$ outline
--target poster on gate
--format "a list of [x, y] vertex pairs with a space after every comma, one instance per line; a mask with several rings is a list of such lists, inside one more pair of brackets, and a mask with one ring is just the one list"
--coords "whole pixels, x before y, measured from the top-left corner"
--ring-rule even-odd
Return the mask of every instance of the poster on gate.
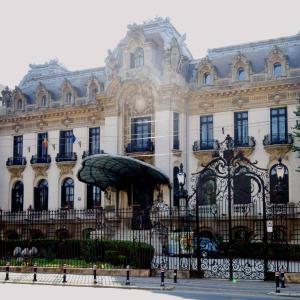
[[168, 254], [174, 256], [192, 254], [193, 252], [193, 232], [173, 232], [169, 235], [168, 240]]

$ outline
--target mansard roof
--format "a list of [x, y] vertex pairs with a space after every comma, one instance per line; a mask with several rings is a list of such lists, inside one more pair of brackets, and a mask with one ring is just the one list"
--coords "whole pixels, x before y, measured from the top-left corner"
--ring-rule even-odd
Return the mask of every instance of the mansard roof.
[[[276, 47], [287, 57], [290, 68], [300, 68], [300, 33], [292, 36], [266, 40], [255, 42], [211, 49], [209, 49], [207, 57], [211, 60], [217, 71], [218, 77], [223, 78], [230, 77], [231, 67], [234, 57], [240, 53], [240, 54], [244, 55], [251, 64], [253, 73], [263, 73], [265, 70], [265, 61], [270, 54], [272, 50]], [[192, 76], [193, 71], [197, 66], [200, 60], [197, 60], [190, 61], [189, 76]]]
[[105, 68], [96, 68], [88, 69], [77, 71], [69, 71], [56, 60], [52, 60], [48, 63], [37, 65], [30, 65], [30, 70], [24, 77], [21, 81], [18, 87], [22, 90], [23, 94], [26, 96], [28, 104], [32, 104], [35, 103], [35, 94], [36, 90], [40, 83], [44, 84], [43, 85], [51, 95], [52, 100], [59, 100], [61, 97], [61, 87], [66, 79], [67, 79], [76, 90], [79, 97], [85, 97], [86, 95], [88, 81], [94, 76], [101, 82], [105, 82], [106, 78], [105, 73]]

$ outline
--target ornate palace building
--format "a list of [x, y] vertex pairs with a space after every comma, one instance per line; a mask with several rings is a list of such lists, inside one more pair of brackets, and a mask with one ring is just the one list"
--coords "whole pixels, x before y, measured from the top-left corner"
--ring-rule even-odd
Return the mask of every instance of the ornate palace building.
[[[299, 204], [300, 174], [295, 171], [300, 162], [292, 148], [293, 141], [292, 132], [296, 122], [295, 109], [300, 96], [300, 34], [268, 40], [213, 49], [209, 49], [206, 57], [194, 59], [185, 43], [185, 36], [180, 34], [168, 19], [157, 18], [139, 25], [129, 25], [127, 34], [113, 51], [109, 51], [103, 67], [71, 72], [55, 60], [39, 65], [30, 65], [30, 70], [15, 89], [3, 91], [0, 121], [0, 175], [0, 206], [3, 211], [21, 211], [30, 208], [42, 211], [64, 208], [77, 209], [92, 209], [96, 207], [123, 208], [139, 205], [145, 207], [151, 206], [158, 198], [171, 207], [179, 205], [177, 176], [181, 162], [187, 175], [187, 189], [191, 195], [193, 187], [192, 174], [200, 171], [212, 158], [227, 135], [232, 136], [235, 149], [243, 151], [244, 156], [258, 163], [259, 167], [268, 169], [270, 183], [269, 196], [272, 203], [276, 182], [274, 166], [280, 156], [284, 165], [285, 202]], [[77, 175], [85, 158], [100, 153], [136, 158], [156, 167], [168, 179], [158, 188], [136, 178], [139, 184], [106, 189], [106, 193], [97, 186], [79, 181]], [[216, 203], [215, 185], [202, 186], [203, 194], [199, 199], [199, 205], [208, 206]], [[251, 203], [251, 194], [240, 193], [234, 199], [233, 205], [246, 205]]]

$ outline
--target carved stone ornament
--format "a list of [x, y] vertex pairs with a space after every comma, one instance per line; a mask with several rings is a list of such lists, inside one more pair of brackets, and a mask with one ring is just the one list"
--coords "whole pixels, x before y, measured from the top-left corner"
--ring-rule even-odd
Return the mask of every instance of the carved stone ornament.
[[194, 156], [198, 159], [198, 167], [199, 167], [204, 164], [204, 165], [209, 163], [212, 160], [215, 150], [202, 150], [200, 151], [193, 151]]
[[66, 117], [62, 120], [62, 124], [66, 127], [67, 127], [74, 121], [72, 119], [67, 116], [68, 117]]
[[73, 173], [73, 169], [76, 163], [76, 161], [68, 161], [66, 162], [57, 162], [57, 165], [60, 170], [60, 176], [67, 175], [72, 175]]
[[18, 123], [14, 125], [13, 124], [13, 129], [16, 133], [20, 132], [18, 131], [24, 127], [20, 124]]
[[39, 177], [47, 177], [47, 170], [49, 169], [50, 165], [51, 164], [32, 164], [32, 169], [34, 170], [35, 174], [35, 179]]
[[244, 105], [248, 103], [249, 103], [249, 99], [241, 98], [242, 97], [237, 97], [233, 99], [232, 102], [233, 105], [238, 107], [240, 108]]
[[279, 156], [280, 157], [285, 160], [288, 160], [288, 156], [287, 153], [291, 151], [292, 147], [292, 145], [284, 144], [280, 145], [280, 144], [278, 145], [268, 145], [264, 146], [264, 148], [269, 155], [269, 163], [272, 161], [277, 160]]
[[204, 111], [205, 111], [205, 112], [214, 108], [214, 104], [211, 102], [202, 102], [204, 103], [199, 103], [199, 108]]
[[36, 124], [36, 125], [40, 130], [44, 130], [42, 129], [48, 126], [48, 123], [41, 119], [42, 120], [39, 120]]
[[14, 165], [12, 166], [7, 166], [8, 171], [11, 173], [11, 180], [15, 178], [21, 178], [22, 180], [23, 176], [22, 174], [26, 166], [24, 165]]

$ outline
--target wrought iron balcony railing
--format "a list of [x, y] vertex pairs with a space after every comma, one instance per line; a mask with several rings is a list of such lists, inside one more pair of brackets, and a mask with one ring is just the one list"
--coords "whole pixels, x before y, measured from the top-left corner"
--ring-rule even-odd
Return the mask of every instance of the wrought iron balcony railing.
[[263, 143], [264, 146], [273, 145], [280, 145], [278, 144], [287, 145], [292, 145], [294, 141], [293, 138], [292, 134], [289, 133], [286, 137], [282, 138], [277, 137], [275, 138], [273, 137], [269, 134], [264, 136]]
[[235, 139], [234, 144], [235, 147], [240, 147], [238, 148], [245, 147], [249, 147], [254, 148], [256, 146], [256, 142], [254, 138], [255, 137], [249, 136], [247, 139], [243, 140]]
[[142, 152], [154, 152], [154, 143], [150, 140], [148, 140], [146, 144], [142, 143], [144, 144], [140, 145], [135, 142], [129, 143], [125, 149], [126, 154], [127, 153]]
[[43, 155], [41, 156], [37, 155], [33, 155], [31, 158], [30, 163], [33, 164], [50, 164], [51, 162], [51, 156], [49, 155]]
[[27, 162], [25, 157], [19, 156], [21, 157], [9, 157], [6, 162], [6, 166], [25, 166]]
[[104, 154], [104, 151], [100, 149], [99, 149], [92, 151], [88, 150], [84, 151], [82, 155], [82, 159], [83, 159], [89, 156], [97, 154]]
[[56, 159], [55, 157], [56, 162], [64, 162], [73, 161], [77, 161], [77, 154], [75, 152], [72, 152], [68, 153], [57, 153]]
[[218, 150], [220, 148], [218, 140], [213, 140], [205, 142], [201, 141], [195, 141], [193, 145], [193, 150], [194, 152], [198, 151], [211, 150]]

